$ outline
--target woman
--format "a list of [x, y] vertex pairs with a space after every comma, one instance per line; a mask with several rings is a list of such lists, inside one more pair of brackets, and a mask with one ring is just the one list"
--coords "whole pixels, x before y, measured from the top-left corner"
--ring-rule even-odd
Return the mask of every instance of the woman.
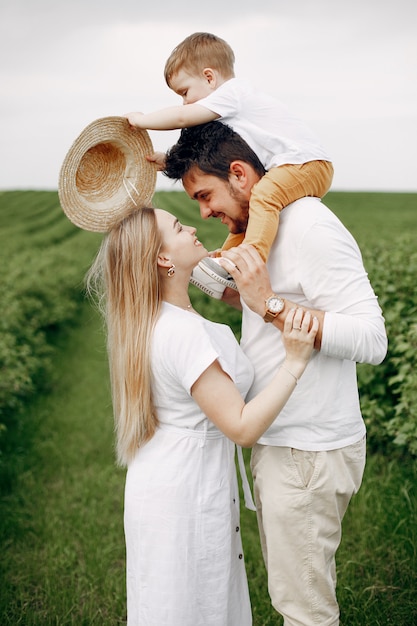
[[228, 326], [210, 322], [195, 312], [187, 295], [191, 271], [208, 252], [196, 237], [196, 228], [181, 225], [173, 215], [160, 209], [145, 208], [136, 211], [111, 230], [106, 237], [88, 278], [89, 291], [102, 294], [108, 331], [108, 346], [119, 463], [128, 466], [125, 493], [125, 529], [127, 560], [127, 606], [129, 626], [250, 626], [252, 619], [239, 526], [239, 498], [234, 458], [235, 444], [251, 446], [272, 422], [291, 394], [311, 355], [318, 322], [308, 314], [293, 310], [288, 314], [284, 331], [287, 353], [285, 362], [267, 388], [245, 405], [244, 398], [251, 384], [253, 371]]

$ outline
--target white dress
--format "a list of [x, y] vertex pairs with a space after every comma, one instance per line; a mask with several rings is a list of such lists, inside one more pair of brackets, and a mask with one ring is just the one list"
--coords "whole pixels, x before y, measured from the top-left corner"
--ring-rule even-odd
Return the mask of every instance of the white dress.
[[235, 444], [228, 439], [206, 418], [190, 395], [191, 386], [216, 358], [245, 396], [253, 378], [253, 368], [241, 350], [229, 327], [211, 322], [188, 311], [163, 303], [162, 311], [154, 332], [152, 351], [153, 390], [160, 426], [151, 441], [141, 448], [128, 468], [125, 492], [125, 529], [127, 560], [127, 600], [128, 626], [250, 626], [252, 622], [250, 602], [242, 548], [239, 515], [239, 497], [235, 464]]

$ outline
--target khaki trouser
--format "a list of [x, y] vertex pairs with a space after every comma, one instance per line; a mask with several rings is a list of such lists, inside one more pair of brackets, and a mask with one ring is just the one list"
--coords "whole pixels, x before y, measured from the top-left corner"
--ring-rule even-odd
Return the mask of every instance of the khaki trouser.
[[279, 222], [279, 212], [289, 204], [302, 197], [311, 196], [322, 198], [330, 188], [333, 176], [333, 165], [327, 161], [312, 161], [299, 165], [290, 164], [271, 168], [252, 189], [249, 208], [249, 219], [246, 234], [229, 234], [222, 247], [223, 250], [239, 245], [243, 240], [257, 249], [264, 261], [268, 258], [271, 246], [276, 236]]
[[284, 626], [335, 626], [339, 624], [339, 609], [336, 597], [336, 574], [335, 555], [341, 540], [341, 523], [351, 498], [359, 489], [365, 465], [366, 443], [365, 438], [358, 442], [342, 449], [323, 452], [308, 452], [282, 447], [255, 445], [252, 452], [251, 466], [254, 479], [254, 490], [262, 550], [268, 575], [268, 588], [273, 606], [284, 618]]

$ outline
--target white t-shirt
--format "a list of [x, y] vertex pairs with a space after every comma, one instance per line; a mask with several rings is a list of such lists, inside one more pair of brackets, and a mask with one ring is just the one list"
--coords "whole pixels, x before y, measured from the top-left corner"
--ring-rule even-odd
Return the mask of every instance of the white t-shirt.
[[160, 423], [182, 428], [202, 429], [206, 421], [208, 430], [217, 429], [207, 418], [190, 395], [192, 385], [209, 366], [217, 359], [223, 369], [235, 383], [244, 398], [253, 380], [253, 366], [241, 349], [230, 327], [212, 322], [192, 313], [164, 302], [153, 334], [152, 355], [153, 390], [154, 402]]
[[[355, 362], [380, 363], [386, 354], [387, 341], [383, 317], [376, 296], [368, 279], [357, 243], [338, 219], [318, 198], [303, 198], [289, 205], [281, 213], [279, 230], [267, 263], [273, 291], [281, 296], [306, 308], [313, 308], [326, 311], [324, 323], [321, 351], [313, 353], [313, 357], [290, 399], [273, 424], [261, 439], [260, 443], [315, 451], [335, 449], [357, 442], [365, 433], [365, 426], [361, 415], [357, 386]], [[242, 347], [254, 366], [256, 377], [247, 398], [253, 397], [269, 382], [285, 355], [280, 331], [247, 308], [243, 302]]]
[[234, 78], [225, 82], [208, 96], [195, 103], [200, 105], [219, 115], [220, 121], [230, 126], [247, 142], [257, 155], [266, 170], [274, 166], [279, 166], [285, 164], [300, 164], [315, 160], [331, 160], [310, 128], [289, 112], [285, 106], [270, 96], [256, 90], [241, 80]]

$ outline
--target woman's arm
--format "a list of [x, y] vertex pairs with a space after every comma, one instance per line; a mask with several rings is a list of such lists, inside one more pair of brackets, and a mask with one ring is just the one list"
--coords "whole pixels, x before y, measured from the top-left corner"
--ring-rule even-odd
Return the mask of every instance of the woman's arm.
[[194, 384], [191, 390], [192, 396], [205, 414], [225, 435], [239, 445], [250, 448], [273, 422], [286, 403], [296, 386], [298, 380], [304, 371], [312, 353], [314, 341], [318, 327], [317, 317], [312, 319], [310, 313], [292, 309], [286, 317], [283, 330], [283, 340], [287, 353], [286, 358], [269, 384], [254, 398], [246, 404], [233, 382], [221, 367], [217, 360], [208, 367]]

